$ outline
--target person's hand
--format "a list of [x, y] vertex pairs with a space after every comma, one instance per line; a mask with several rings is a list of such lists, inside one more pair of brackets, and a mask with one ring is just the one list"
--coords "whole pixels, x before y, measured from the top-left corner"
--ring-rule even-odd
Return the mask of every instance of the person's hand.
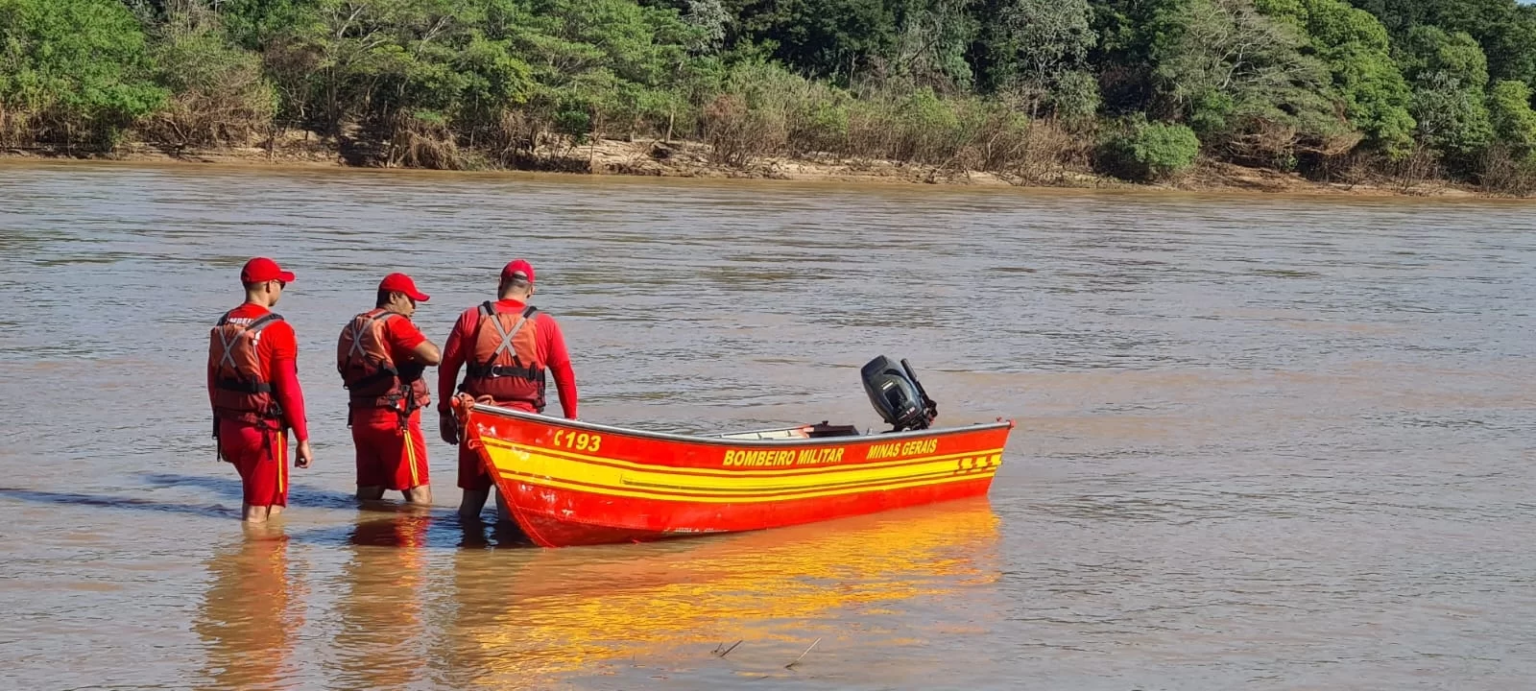
[[440, 411], [440, 432], [442, 440], [451, 445], [458, 445], [460, 441], [457, 425], [457, 421], [450, 411]]
[[311, 446], [308, 440], [299, 442], [296, 456], [294, 464], [296, 468], [305, 469], [311, 466], [313, 459], [313, 455]]

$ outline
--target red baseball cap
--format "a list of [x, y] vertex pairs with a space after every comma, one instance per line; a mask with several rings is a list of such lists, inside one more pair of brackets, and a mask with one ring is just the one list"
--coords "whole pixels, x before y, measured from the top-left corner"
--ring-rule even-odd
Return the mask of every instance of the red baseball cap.
[[294, 282], [295, 276], [292, 272], [284, 271], [274, 260], [264, 257], [257, 257], [249, 260], [244, 266], [241, 273], [241, 282], [247, 284], [278, 280], [288, 283]]
[[526, 279], [529, 283], [533, 283], [535, 279], [535, 273], [533, 267], [526, 261], [522, 259], [516, 259], [505, 266], [501, 273], [501, 280], [506, 281], [520, 277]]
[[420, 292], [411, 278], [403, 273], [391, 273], [382, 280], [378, 289], [380, 291], [401, 292], [417, 302], [426, 302], [430, 299], [428, 295]]

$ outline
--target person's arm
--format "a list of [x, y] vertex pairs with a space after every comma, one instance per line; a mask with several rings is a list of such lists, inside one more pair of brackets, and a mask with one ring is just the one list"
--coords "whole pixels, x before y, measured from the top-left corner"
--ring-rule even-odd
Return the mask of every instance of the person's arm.
[[562, 333], [557, 323], [547, 315], [543, 315], [538, 333], [548, 334], [546, 363], [553, 375], [564, 415], [568, 419], [577, 420], [578, 406], [578, 394], [575, 377]]
[[[218, 438], [219, 434], [219, 421], [216, 409], [214, 409], [213, 405], [215, 390], [215, 380], [214, 369], [210, 364], [206, 369], [207, 376], [206, 376], [210, 407], [211, 417], [211, 433], [213, 438]], [[220, 452], [220, 457], [222, 460], [222, 452]]]
[[440, 436], [446, 444], [457, 445], [460, 441], [457, 424], [457, 420], [453, 417], [451, 403], [459, 372], [464, 363], [464, 344], [473, 312], [466, 312], [455, 324], [446, 342], [440, 365], [438, 380], [438, 401]]
[[437, 347], [429, 341], [424, 339], [421, 343], [411, 350], [413, 356], [416, 361], [427, 366], [435, 366], [440, 364], [442, 360], [442, 355]]
[[308, 441], [307, 419], [305, 410], [303, 393], [297, 376], [296, 361], [292, 359], [279, 359], [274, 362], [274, 394], [283, 411], [285, 422], [294, 432], [297, 441], [302, 444]]
[[460, 316], [447, 339], [439, 365], [438, 392], [438, 408], [441, 415], [451, 415], [451, 404], [459, 372], [464, 363], [464, 334], [470, 314]]
[[273, 380], [274, 396], [282, 408], [286, 424], [293, 430], [298, 442], [294, 462], [296, 468], [309, 468], [313, 461], [313, 455], [309, 439], [303, 393], [297, 377], [296, 359], [279, 359], [274, 362], [274, 375]]
[[441, 353], [411, 321], [403, 319], [396, 319], [390, 322], [389, 335], [392, 351], [397, 354], [405, 352], [414, 363], [423, 366], [435, 366], [441, 362]]
[[303, 393], [297, 377], [297, 339], [292, 327], [285, 322], [280, 321], [267, 328], [259, 348], [269, 348], [267, 355], [272, 363], [271, 373], [274, 398], [282, 409], [287, 427], [293, 429], [297, 440], [302, 443], [308, 440], [307, 417], [305, 413]]

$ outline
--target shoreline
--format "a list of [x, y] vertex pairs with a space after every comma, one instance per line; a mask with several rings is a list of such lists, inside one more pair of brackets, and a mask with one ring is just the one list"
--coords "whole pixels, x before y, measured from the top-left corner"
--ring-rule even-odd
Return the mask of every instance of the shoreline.
[[863, 159], [767, 157], [742, 168], [712, 162], [707, 145], [698, 142], [608, 139], [559, 151], [538, 151], [523, 166], [457, 170], [375, 166], [350, 164], [335, 148], [315, 140], [288, 139], [272, 149], [264, 147], [171, 148], [139, 143], [121, 145], [110, 152], [76, 152], [57, 147], [0, 147], [0, 161], [108, 162], [302, 169], [370, 170], [429, 174], [450, 173], [554, 173], [583, 177], [636, 177], [779, 181], [813, 184], [821, 183], [943, 187], [1129, 191], [1357, 198], [1415, 198], [1532, 201], [1518, 197], [1485, 192], [1441, 180], [1428, 180], [1412, 187], [1378, 183], [1347, 184], [1312, 181], [1296, 174], [1206, 161], [1174, 180], [1158, 184], [1139, 184], [1079, 171], [1057, 170], [1050, 179], [1025, 179], [982, 171], [945, 169], [941, 166]]

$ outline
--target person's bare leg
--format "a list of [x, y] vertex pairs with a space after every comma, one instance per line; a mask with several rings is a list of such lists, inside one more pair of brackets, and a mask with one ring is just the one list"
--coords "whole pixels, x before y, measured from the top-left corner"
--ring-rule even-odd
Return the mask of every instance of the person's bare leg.
[[432, 504], [432, 495], [430, 485], [424, 484], [416, 487], [405, 490], [403, 494], [405, 501], [412, 504]]
[[268, 508], [268, 518], [275, 518], [285, 510], [285, 507], [281, 505], [273, 505]]
[[481, 490], [464, 489], [462, 493], [461, 505], [459, 509], [459, 514], [462, 522], [467, 523], [481, 522], [480, 515], [488, 498], [489, 489]]
[[503, 495], [499, 488], [496, 492], [497, 520], [503, 523], [512, 523], [513, 520]]
[[265, 523], [268, 519], [271, 513], [271, 507], [267, 506], [255, 506], [247, 504], [243, 504], [242, 510], [244, 522], [255, 524]]
[[382, 486], [358, 486], [356, 497], [359, 501], [377, 501], [382, 499], [385, 491]]

